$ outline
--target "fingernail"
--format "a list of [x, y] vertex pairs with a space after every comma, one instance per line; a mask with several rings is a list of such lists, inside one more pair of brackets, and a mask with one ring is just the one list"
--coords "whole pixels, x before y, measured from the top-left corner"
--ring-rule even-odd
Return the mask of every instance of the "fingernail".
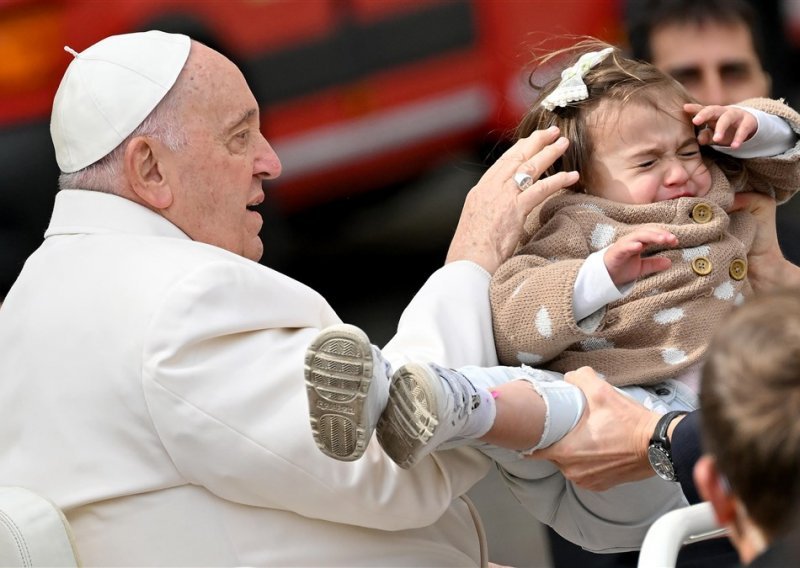
[[567, 146], [568, 144], [568, 140], [566, 137], [562, 137], [558, 139], [557, 142], [560, 146]]

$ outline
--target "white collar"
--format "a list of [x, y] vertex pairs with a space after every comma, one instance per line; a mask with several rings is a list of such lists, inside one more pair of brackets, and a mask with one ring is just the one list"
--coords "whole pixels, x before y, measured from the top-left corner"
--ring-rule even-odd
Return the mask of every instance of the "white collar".
[[45, 234], [45, 238], [56, 235], [73, 234], [122, 233], [138, 234], [185, 239], [190, 239], [181, 229], [157, 213], [128, 199], [111, 194], [95, 191], [75, 189], [68, 189], [57, 192], [51, 221]]

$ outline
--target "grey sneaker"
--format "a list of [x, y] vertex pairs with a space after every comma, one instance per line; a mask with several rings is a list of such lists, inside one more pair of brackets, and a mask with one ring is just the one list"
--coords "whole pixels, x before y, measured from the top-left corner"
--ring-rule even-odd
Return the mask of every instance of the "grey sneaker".
[[391, 369], [377, 348], [371, 345], [366, 334], [354, 325], [338, 324], [327, 328], [320, 333], [307, 350], [304, 369], [311, 427], [316, 444], [322, 452], [331, 457], [343, 461], [354, 461], [362, 456], [374, 431], [377, 420], [386, 405]]
[[473, 384], [461, 373], [433, 364], [426, 365], [411, 363], [403, 366], [393, 376], [389, 391], [389, 401], [377, 425], [377, 436], [384, 450], [401, 468], [408, 469], [445, 442], [456, 440], [462, 436], [471, 414], [481, 404], [481, 398]]

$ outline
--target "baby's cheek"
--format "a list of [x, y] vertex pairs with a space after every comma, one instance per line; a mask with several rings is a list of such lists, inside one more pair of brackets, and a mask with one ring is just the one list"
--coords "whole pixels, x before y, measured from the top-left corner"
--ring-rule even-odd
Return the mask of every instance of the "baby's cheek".
[[711, 176], [707, 171], [703, 178], [701, 184], [701, 188], [698, 196], [705, 196], [710, 191], [711, 187]]

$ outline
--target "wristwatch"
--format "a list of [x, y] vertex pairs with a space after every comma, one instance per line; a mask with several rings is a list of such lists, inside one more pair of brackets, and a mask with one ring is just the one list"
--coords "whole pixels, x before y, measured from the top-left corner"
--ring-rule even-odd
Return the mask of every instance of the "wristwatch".
[[667, 481], [677, 481], [677, 477], [672, 459], [670, 440], [667, 435], [668, 428], [672, 421], [679, 416], [686, 414], [688, 413], [684, 411], [670, 411], [663, 415], [659, 420], [650, 441], [647, 454], [649, 462], [656, 474], [663, 479]]

